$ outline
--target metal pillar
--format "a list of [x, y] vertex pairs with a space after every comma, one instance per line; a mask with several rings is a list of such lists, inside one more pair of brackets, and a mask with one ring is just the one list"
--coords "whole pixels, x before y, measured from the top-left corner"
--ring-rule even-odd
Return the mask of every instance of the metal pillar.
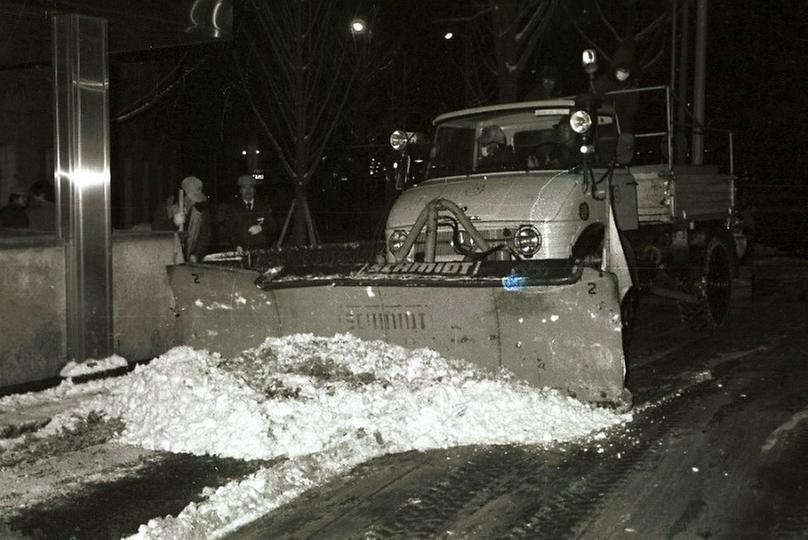
[[670, 68], [669, 81], [670, 93], [675, 96], [677, 91], [676, 81], [677, 63], [677, 35], [678, 5], [677, 0], [671, 0], [671, 41], [670, 45], [671, 49], [669, 70]]
[[705, 117], [705, 88], [706, 66], [707, 18], [707, 0], [697, 0], [695, 57], [694, 64], [694, 77], [693, 106], [694, 124], [692, 138], [692, 164], [699, 165], [703, 164], [704, 154], [703, 148], [704, 144], [704, 137], [703, 132]]
[[675, 162], [680, 164], [685, 162], [687, 151], [686, 126], [688, 122], [687, 114], [688, 110], [689, 53], [689, 32], [690, 22], [689, 5], [692, 0], [683, 0], [681, 7], [681, 35], [679, 41], [679, 66], [677, 91], [678, 103], [678, 109], [676, 123], [676, 151]]
[[57, 14], [52, 17], [54, 99], [55, 112], [54, 141], [55, 184], [57, 188], [60, 237], [64, 238], [66, 251], [67, 333], [68, 359], [79, 361], [110, 356], [113, 349], [109, 142], [107, 23], [104, 19], [73, 14]]

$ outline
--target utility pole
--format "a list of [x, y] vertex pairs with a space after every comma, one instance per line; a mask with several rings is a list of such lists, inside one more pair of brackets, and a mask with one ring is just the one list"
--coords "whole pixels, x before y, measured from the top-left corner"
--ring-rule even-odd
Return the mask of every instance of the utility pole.
[[692, 0], [682, 0], [681, 7], [681, 18], [678, 61], [679, 65], [677, 91], [676, 95], [678, 99], [675, 140], [676, 153], [674, 163], [684, 163], [687, 153], [686, 126], [688, 122], [687, 112], [689, 95], [688, 88], [689, 57], [690, 53], [689, 43], [690, 13], [689, 6]]
[[691, 163], [695, 165], [702, 165], [704, 160], [704, 140], [705, 94], [706, 58], [707, 28], [707, 0], [697, 0], [695, 57], [694, 69], [693, 111], [694, 123], [692, 134], [692, 146]]

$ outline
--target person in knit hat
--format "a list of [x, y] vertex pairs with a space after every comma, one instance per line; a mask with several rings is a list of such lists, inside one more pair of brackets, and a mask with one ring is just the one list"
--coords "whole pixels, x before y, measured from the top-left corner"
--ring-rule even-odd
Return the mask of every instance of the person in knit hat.
[[203, 182], [195, 176], [187, 176], [182, 181], [182, 187], [184, 198], [182, 205], [172, 204], [173, 222], [178, 228], [186, 233], [183, 239], [183, 250], [186, 260], [190, 262], [200, 262], [208, 252], [212, 238], [210, 205], [206, 196], [203, 191]]
[[[559, 71], [554, 66], [546, 65], [538, 73], [538, 83], [524, 96], [524, 101], [546, 100], [556, 98], [562, 95]], [[535, 70], [531, 73], [535, 74]]]
[[632, 89], [638, 86], [639, 71], [636, 61], [636, 55], [635, 46], [632, 40], [627, 40], [615, 51], [610, 69], [595, 80], [595, 91], [604, 96], [604, 103], [612, 105], [618, 117], [622, 133], [634, 133], [634, 121], [639, 105], [638, 93], [634, 92], [611, 95], [605, 95], [609, 92]]

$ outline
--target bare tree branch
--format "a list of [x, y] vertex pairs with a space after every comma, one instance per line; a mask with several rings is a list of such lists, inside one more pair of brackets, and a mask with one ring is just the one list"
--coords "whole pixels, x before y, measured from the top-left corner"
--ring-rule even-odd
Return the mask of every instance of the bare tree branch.
[[624, 40], [622, 38], [615, 28], [606, 16], [602, 9], [599, 0], [593, 0], [593, 2], [600, 18], [604, 25], [610, 32], [611, 34], [618, 43], [622, 42]]
[[[274, 46], [271, 52], [277, 54], [279, 58], [285, 58], [291, 56], [291, 49], [288, 42], [283, 39], [287, 34], [281, 31], [283, 27], [288, 29], [291, 25], [290, 15], [283, 3], [276, 6], [276, 10], [270, 15], [267, 11], [267, 3], [263, 2], [257, 3], [253, 0], [250, 3], [256, 15], [256, 19], [262, 27], [265, 36], [272, 41]], [[282, 23], [277, 22], [282, 18], [284, 19]]]
[[[643, 46], [642, 59], [639, 63], [642, 70], [646, 69], [656, 63], [664, 55], [665, 47], [665, 36], [667, 32], [667, 27], [664, 23], [669, 19], [668, 9], [663, 9], [661, 13], [639, 31], [635, 31], [638, 21], [637, 0], [625, 0], [621, 3], [613, 2], [612, 5], [622, 5], [626, 15], [625, 35], [620, 35], [614, 25], [607, 17], [599, 0], [592, 0], [603, 26], [608, 30], [609, 34], [622, 44], [630, 40], [637, 44], [644, 41], [649, 44]], [[581, 37], [603, 57], [608, 63], [612, 63], [612, 59], [600, 45], [585, 31], [580, 26], [576, 18], [569, 12], [569, 8], [565, 4], [565, 10], [571, 23]]]
[[533, 28], [528, 41], [521, 48], [520, 54], [517, 63], [517, 70], [520, 74], [525, 69], [528, 62], [532, 57], [535, 51], [539, 41], [544, 35], [549, 25], [551, 20], [549, 15], [554, 11], [557, 6], [557, 0], [553, 0], [545, 2], [535, 10], [535, 14], [531, 25], [536, 24]]
[[575, 19], [569, 11], [566, 5], [567, 4], [563, 4], [566, 12], [571, 23], [580, 36], [584, 39], [584, 41], [597, 51], [600, 56], [605, 59], [607, 63], [611, 63], [612, 61], [611, 57], [593, 40], [582, 30]]
[[[294, 178], [294, 171], [291, 165], [291, 161], [278, 143], [271, 129], [266, 122], [257, 107], [249, 91], [244, 94], [246, 94], [251, 107], [269, 140], [276, 152], [278, 156], [282, 166], [287, 174], [290, 178]], [[246, 80], [244, 76], [244, 72], [238, 58], [238, 54], [234, 52], [233, 56], [234, 64], [242, 82], [246, 85]]]
[[[152, 100], [165, 92], [164, 86], [169, 87], [173, 87], [176, 81], [170, 82], [181, 68], [188, 56], [187, 50], [175, 65], [169, 71], [166, 75], [161, 78], [158, 82], [154, 84], [153, 88], [149, 93], [122, 107], [113, 117], [116, 121], [120, 117], [127, 116], [131, 111], [142, 108], [144, 102], [146, 102], [151, 98]], [[181, 75], [177, 78], [182, 78], [186, 75]]]
[[[362, 69], [368, 42], [350, 41], [347, 28], [337, 20], [340, 10], [334, 0], [248, 0], [245, 21], [241, 51], [234, 53], [234, 62], [252, 110], [280, 160], [284, 173], [292, 180], [295, 187], [295, 238], [301, 244], [312, 227], [303, 210], [306, 206], [306, 187], [314, 174], [343, 114], [355, 81]], [[317, 240], [309, 233], [309, 241]]]
[[283, 121], [286, 129], [292, 130], [293, 122], [285, 105], [288, 101], [288, 96], [283, 96], [284, 85], [280, 84], [274, 84], [272, 74], [261, 57], [253, 40], [248, 37], [248, 43], [253, 54], [248, 58], [253, 58], [255, 62], [259, 67], [265, 78], [269, 83], [265, 85], [259, 85], [262, 91], [269, 95], [274, 104], [279, 118]]
[[661, 23], [667, 19], [667, 15], [668, 14], [664, 13], [647, 25], [644, 29], [638, 32], [634, 36], [634, 41], [638, 43], [646, 38], [650, 34], [656, 30], [661, 24]]
[[641, 66], [641, 71], [644, 71], [648, 69], [658, 62], [662, 57], [665, 51], [665, 47], [661, 47], [655, 56]]
[[650, 44], [646, 49], [642, 59], [640, 62], [642, 72], [646, 70], [658, 62], [662, 57], [666, 49], [667, 37], [667, 27], [663, 25], [659, 25]]
[[[265, 13], [257, 12], [257, 21], [261, 23], [262, 35], [255, 32], [250, 32], [251, 28], [247, 26], [245, 31], [249, 33], [250, 44], [255, 52], [260, 57], [261, 52], [254, 41], [260, 36], [265, 36], [270, 41], [268, 50], [277, 66], [284, 67], [286, 60], [291, 54], [291, 49], [283, 38], [281, 30], [274, 18], [269, 18], [269, 22], [265, 20]], [[286, 86], [291, 87], [293, 82], [287, 69], [276, 69], [272, 75], [278, 75], [286, 78]]]
[[439, 18], [434, 20], [435, 23], [465, 23], [472, 22], [485, 16], [491, 13], [491, 6], [480, 6], [478, 10], [472, 15], [464, 17], [459, 17]]

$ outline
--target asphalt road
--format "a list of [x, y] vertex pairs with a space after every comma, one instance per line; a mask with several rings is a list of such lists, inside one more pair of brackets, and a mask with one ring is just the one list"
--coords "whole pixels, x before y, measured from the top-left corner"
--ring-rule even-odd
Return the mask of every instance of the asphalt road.
[[808, 538], [808, 339], [808, 263], [771, 257], [755, 268], [754, 281], [739, 288], [728, 324], [713, 333], [694, 333], [680, 327], [674, 304], [646, 299], [641, 305], [637, 334], [630, 353], [628, 384], [635, 397], [635, 420], [624, 429], [615, 430], [605, 439], [550, 449], [521, 446], [470, 447], [387, 456], [360, 466], [349, 475], [315, 490], [236, 532], [232, 538], [575, 538]]

